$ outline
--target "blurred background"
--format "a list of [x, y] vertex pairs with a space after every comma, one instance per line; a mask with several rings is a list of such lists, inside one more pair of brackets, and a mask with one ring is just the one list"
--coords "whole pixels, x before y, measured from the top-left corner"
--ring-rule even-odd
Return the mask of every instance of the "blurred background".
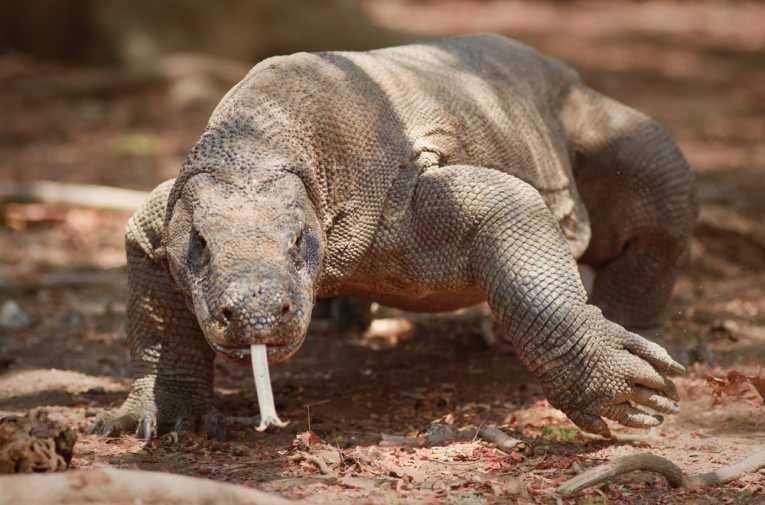
[[[697, 191], [702, 210], [693, 244], [691, 264], [678, 284], [665, 337], [683, 342], [686, 362], [701, 362], [711, 370], [718, 366], [754, 367], [765, 362], [765, 66], [765, 3], [741, 1], [562, 1], [440, 0], [131, 0], [0, 0], [0, 412], [40, 405], [116, 405], [124, 392], [127, 364], [124, 338], [118, 330], [124, 318], [125, 283], [122, 233], [131, 209], [147, 190], [176, 174], [186, 153], [203, 130], [209, 113], [225, 92], [261, 58], [303, 50], [370, 49], [441, 35], [486, 31], [508, 35], [571, 63], [592, 87], [658, 118], [676, 139], [697, 175]], [[95, 387], [119, 393], [110, 397], [71, 397]], [[65, 370], [54, 373], [43, 370], [52, 366]], [[350, 387], [365, 387], [349, 378]]]

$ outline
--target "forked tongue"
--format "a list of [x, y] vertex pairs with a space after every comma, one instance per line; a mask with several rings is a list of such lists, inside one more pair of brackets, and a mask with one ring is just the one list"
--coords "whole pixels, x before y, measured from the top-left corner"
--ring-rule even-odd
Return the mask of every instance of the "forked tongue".
[[251, 345], [251, 359], [258, 401], [260, 413], [260, 425], [255, 429], [258, 431], [264, 431], [271, 425], [278, 427], [285, 427], [288, 423], [280, 420], [276, 412], [270, 379], [266, 345]]

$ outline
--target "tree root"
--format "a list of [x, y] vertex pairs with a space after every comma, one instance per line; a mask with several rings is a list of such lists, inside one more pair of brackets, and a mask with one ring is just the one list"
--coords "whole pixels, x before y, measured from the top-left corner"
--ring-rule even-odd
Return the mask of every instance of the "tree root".
[[0, 505], [7, 505], [23, 503], [143, 503], [147, 505], [154, 503], [183, 503], [189, 505], [214, 503], [218, 505], [286, 505], [299, 503], [260, 491], [242, 486], [168, 473], [114, 469], [101, 469], [50, 474], [35, 474], [0, 477]]
[[648, 453], [625, 456], [587, 470], [563, 483], [555, 490], [557, 494], [564, 496], [571, 496], [587, 488], [629, 472], [640, 470], [656, 472], [664, 476], [667, 480], [669, 485], [674, 488], [698, 489], [703, 487], [720, 485], [729, 482], [749, 473], [765, 467], [765, 450], [761, 450], [735, 464], [723, 467], [708, 473], [687, 475], [683, 472], [681, 468], [666, 458]]

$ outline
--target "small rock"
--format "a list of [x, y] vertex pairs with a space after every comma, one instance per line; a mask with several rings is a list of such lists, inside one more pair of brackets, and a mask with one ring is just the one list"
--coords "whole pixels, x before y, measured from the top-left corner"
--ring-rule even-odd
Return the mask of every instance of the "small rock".
[[9, 329], [21, 329], [29, 327], [32, 323], [29, 317], [19, 306], [14, 300], [9, 300], [4, 303], [0, 309], [0, 326]]

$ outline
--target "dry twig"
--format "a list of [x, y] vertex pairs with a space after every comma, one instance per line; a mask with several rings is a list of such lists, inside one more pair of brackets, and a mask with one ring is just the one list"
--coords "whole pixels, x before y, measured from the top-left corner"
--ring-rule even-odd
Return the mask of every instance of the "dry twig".
[[117, 269], [99, 271], [85, 271], [41, 273], [32, 277], [21, 277], [0, 279], [0, 291], [12, 292], [47, 289], [72, 288], [86, 286], [117, 286], [125, 282], [125, 274], [123, 270]]
[[587, 488], [605, 481], [609, 481], [622, 474], [638, 470], [651, 471], [663, 475], [667, 480], [669, 485], [674, 488], [682, 487], [688, 489], [695, 489], [727, 483], [749, 473], [765, 467], [765, 450], [760, 450], [738, 463], [724, 467], [708, 473], [687, 475], [673, 462], [663, 457], [648, 453], [625, 456], [587, 470], [563, 483], [556, 489], [556, 493], [563, 496], [571, 496]]
[[148, 196], [146, 192], [120, 188], [94, 185], [70, 184], [51, 181], [34, 181], [29, 183], [7, 184], [0, 188], [0, 203], [15, 202], [38, 202], [50, 204], [58, 204], [128, 211], [132, 211], [139, 207]]
[[511, 437], [498, 428], [494, 427], [470, 428], [459, 430], [451, 425], [439, 423], [432, 423], [425, 434], [417, 437], [409, 437], [385, 434], [381, 434], [382, 439], [380, 445], [385, 446], [424, 447], [443, 446], [454, 442], [471, 440], [477, 437], [494, 444], [504, 452], [512, 452], [522, 441]]

